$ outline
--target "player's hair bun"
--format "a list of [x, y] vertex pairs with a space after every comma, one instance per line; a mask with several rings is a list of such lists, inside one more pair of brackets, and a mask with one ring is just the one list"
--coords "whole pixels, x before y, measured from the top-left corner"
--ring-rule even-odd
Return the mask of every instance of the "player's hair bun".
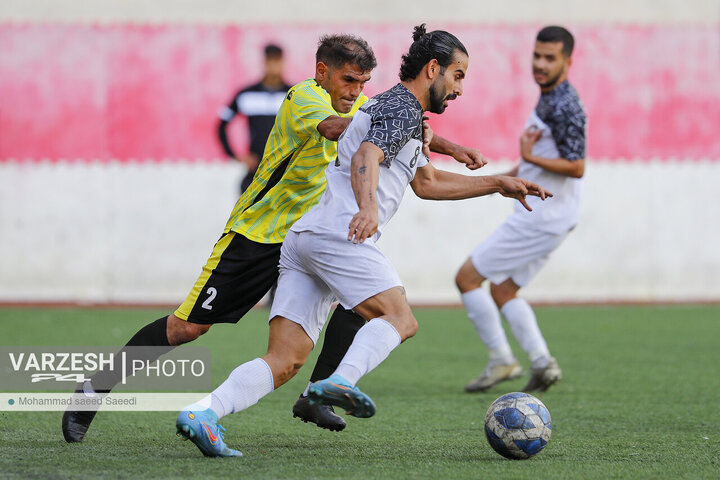
[[413, 40], [416, 41], [420, 40], [421, 38], [427, 34], [426, 29], [426, 24], [424, 23], [414, 28], [413, 36]]

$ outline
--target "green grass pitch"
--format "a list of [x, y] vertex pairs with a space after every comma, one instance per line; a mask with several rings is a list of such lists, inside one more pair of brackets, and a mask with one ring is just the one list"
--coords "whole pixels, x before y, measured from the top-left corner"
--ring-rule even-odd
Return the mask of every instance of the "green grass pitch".
[[[677, 307], [592, 307], [538, 308], [538, 317], [549, 344], [564, 371], [564, 380], [540, 397], [550, 410], [554, 431], [548, 447], [533, 459], [515, 462], [498, 456], [487, 444], [483, 432], [483, 417], [490, 403], [501, 394], [521, 389], [528, 377], [502, 384], [486, 394], [465, 394], [462, 387], [479, 373], [486, 361], [486, 352], [461, 309], [415, 309], [420, 325], [419, 334], [393, 352], [388, 360], [359, 383], [378, 405], [378, 413], [371, 419], [348, 418], [347, 430], [334, 434], [292, 418], [290, 407], [307, 382], [318, 348], [295, 379], [249, 410], [223, 419], [228, 444], [246, 454], [242, 459], [206, 459], [193, 445], [174, 436], [175, 412], [99, 412], [83, 444], [67, 445], [61, 436], [59, 412], [0, 412], [0, 478], [113, 478], [414, 479], [511, 478], [515, 479], [658, 478], [720, 478], [720, 306]], [[3, 345], [121, 345], [142, 325], [168, 312], [136, 309], [0, 309]], [[266, 310], [255, 310], [237, 325], [218, 325], [197, 342], [213, 350], [213, 382], [217, 386], [235, 366], [264, 353], [267, 342]], [[525, 367], [528, 360], [514, 343], [514, 348]]]

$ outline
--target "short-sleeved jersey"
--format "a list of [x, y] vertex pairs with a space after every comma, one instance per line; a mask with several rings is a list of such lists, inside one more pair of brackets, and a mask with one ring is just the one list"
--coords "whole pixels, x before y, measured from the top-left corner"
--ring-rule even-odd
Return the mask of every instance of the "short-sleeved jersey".
[[258, 243], [281, 243], [290, 227], [304, 214], [318, 202], [325, 188], [324, 170], [330, 161], [334, 161], [337, 155], [337, 143], [324, 138], [316, 129], [319, 123], [330, 116], [351, 117], [368, 99], [363, 94], [359, 97], [348, 114], [337, 113], [332, 107], [330, 95], [312, 78], [293, 86], [287, 94], [279, 110], [265, 148], [262, 160], [251, 184], [238, 200], [226, 225], [225, 231], [235, 231]]
[[[525, 127], [536, 126], [541, 132], [541, 136], [533, 146], [532, 154], [544, 158], [563, 158], [573, 161], [585, 158], [586, 145], [586, 114], [576, 91], [566, 80], [550, 91], [542, 94], [535, 109], [530, 115]], [[583, 180], [551, 172], [529, 162], [521, 161], [517, 176], [537, 183], [554, 194], [553, 197], [543, 201], [536, 197], [527, 197], [528, 204], [534, 209], [530, 213], [517, 202], [514, 213], [508, 222], [527, 228], [558, 234], [566, 232], [575, 226], [578, 220]]]
[[351, 159], [363, 142], [371, 142], [384, 152], [384, 159], [379, 167], [377, 195], [378, 213], [378, 231], [371, 239], [378, 240], [384, 227], [397, 210], [408, 185], [412, 180], [418, 168], [427, 165], [428, 160], [422, 151], [422, 124], [423, 110], [417, 98], [402, 84], [398, 84], [391, 89], [374, 97], [361, 107], [339, 140], [337, 160], [326, 168], [327, 187], [319, 204], [293, 226], [292, 231], [333, 232], [347, 234], [350, 221], [359, 210], [351, 184]]

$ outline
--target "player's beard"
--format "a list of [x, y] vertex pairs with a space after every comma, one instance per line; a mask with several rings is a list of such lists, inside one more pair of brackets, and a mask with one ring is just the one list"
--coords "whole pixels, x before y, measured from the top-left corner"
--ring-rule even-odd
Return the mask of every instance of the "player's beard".
[[439, 79], [430, 85], [429, 94], [429, 100], [430, 105], [428, 110], [433, 113], [439, 114], [443, 113], [446, 107], [444, 104], [445, 100], [451, 100], [456, 98], [456, 95], [452, 94], [448, 95], [443, 91], [441, 91], [441, 87], [439, 85]]
[[539, 83], [538, 81], [538, 85], [542, 88], [547, 88], [555, 86], [558, 82], [563, 73], [563, 69], [561, 69], [554, 77], [550, 78], [545, 82], [543, 83]]

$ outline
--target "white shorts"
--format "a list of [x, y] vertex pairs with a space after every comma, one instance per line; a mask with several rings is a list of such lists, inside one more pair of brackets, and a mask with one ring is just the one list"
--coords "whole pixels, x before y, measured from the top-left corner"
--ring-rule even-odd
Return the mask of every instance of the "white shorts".
[[561, 244], [569, 232], [559, 234], [523, 229], [505, 223], [500, 226], [483, 242], [476, 247], [470, 256], [471, 261], [477, 272], [495, 284], [500, 284], [510, 277], [516, 285], [522, 287], [527, 286], [532, 279], [547, 262], [551, 253]]
[[278, 284], [269, 319], [279, 315], [301, 325], [310, 338], [316, 343], [333, 303], [336, 299], [346, 308], [351, 309], [372, 296], [402, 284], [396, 270], [371, 239], [359, 244], [348, 242], [344, 233], [322, 233], [289, 231], [284, 240], [281, 252]]

